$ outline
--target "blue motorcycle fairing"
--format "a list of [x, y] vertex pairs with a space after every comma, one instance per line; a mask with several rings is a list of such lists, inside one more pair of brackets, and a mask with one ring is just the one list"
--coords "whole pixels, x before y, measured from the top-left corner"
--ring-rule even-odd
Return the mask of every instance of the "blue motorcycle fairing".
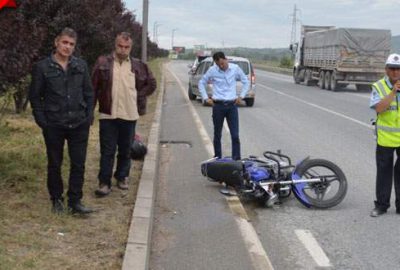
[[267, 168], [262, 167], [258, 166], [257, 162], [253, 161], [244, 161], [245, 170], [249, 175], [251, 180], [255, 182], [265, 181], [266, 180], [270, 179], [270, 173]]
[[[304, 187], [309, 184], [307, 183], [302, 182], [304, 183], [292, 184], [292, 190], [297, 199], [305, 206], [308, 208], [312, 207], [311, 206], [310, 201], [309, 203], [308, 199], [304, 193]], [[297, 174], [297, 172], [298, 168], [306, 161], [310, 158], [308, 157], [306, 157], [298, 163], [292, 173], [292, 180], [298, 180], [302, 178]]]

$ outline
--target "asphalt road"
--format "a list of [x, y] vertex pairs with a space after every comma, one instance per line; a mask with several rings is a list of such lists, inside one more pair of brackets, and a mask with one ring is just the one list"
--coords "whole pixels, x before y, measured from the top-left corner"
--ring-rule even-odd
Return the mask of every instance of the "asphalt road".
[[[243, 203], [250, 217], [262, 244], [275, 269], [400, 269], [400, 238], [399, 229], [400, 215], [395, 214], [393, 193], [392, 198], [392, 206], [386, 215], [378, 218], [369, 218], [369, 213], [373, 206], [376, 168], [374, 160], [375, 142], [369, 120], [374, 117], [374, 112], [369, 109], [369, 92], [360, 93], [351, 88], [336, 92], [294, 84], [290, 76], [256, 70], [256, 97], [254, 108], [243, 107], [239, 108], [240, 122], [240, 134], [242, 146], [242, 157], [249, 155], [261, 155], [264, 150], [281, 150], [295, 161], [307, 156], [327, 159], [337, 164], [344, 172], [348, 181], [348, 189], [347, 196], [341, 204], [329, 210], [306, 209], [293, 196], [281, 205], [269, 210], [248, 202]], [[198, 101], [192, 102], [208, 134], [212, 138], [211, 108], [202, 106]], [[179, 79], [184, 86], [188, 84], [187, 62], [181, 61], [170, 62], [169, 68]], [[230, 155], [230, 136], [225, 130], [223, 140], [224, 155]]]

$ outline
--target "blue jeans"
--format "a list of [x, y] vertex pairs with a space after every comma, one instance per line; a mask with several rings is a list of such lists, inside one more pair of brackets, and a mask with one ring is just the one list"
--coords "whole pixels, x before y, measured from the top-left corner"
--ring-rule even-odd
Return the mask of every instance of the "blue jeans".
[[239, 129], [239, 125], [238, 108], [233, 102], [224, 104], [224, 103], [213, 104], [213, 111], [212, 115], [214, 127], [214, 138], [213, 140], [215, 157], [222, 158], [221, 141], [222, 131], [224, 119], [226, 118], [230, 132], [231, 136], [232, 148], [232, 157], [235, 161], [241, 159], [240, 148]]
[[69, 203], [75, 203], [81, 200], [82, 196], [82, 189], [84, 181], [85, 162], [87, 150], [89, 131], [90, 124], [86, 123], [72, 129], [47, 126], [43, 130], [43, 134], [46, 146], [48, 163], [47, 172], [47, 185], [50, 196], [52, 200], [62, 199], [63, 191], [64, 191], [61, 170], [63, 159], [63, 153], [65, 141], [67, 142], [68, 148], [68, 152], [70, 159], [69, 185], [67, 194], [69, 199]]
[[119, 181], [129, 176], [129, 172], [131, 167], [130, 148], [135, 132], [136, 121], [130, 121], [119, 119], [102, 119], [100, 122], [100, 150], [101, 154], [100, 161], [100, 169], [98, 177], [100, 184], [105, 184], [111, 187], [111, 179], [116, 151], [118, 150], [117, 159], [117, 166], [114, 175], [115, 178]]

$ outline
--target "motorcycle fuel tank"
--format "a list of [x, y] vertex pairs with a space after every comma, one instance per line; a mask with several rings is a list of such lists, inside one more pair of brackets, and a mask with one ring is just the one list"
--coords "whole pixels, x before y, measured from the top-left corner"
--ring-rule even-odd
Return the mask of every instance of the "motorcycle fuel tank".
[[265, 181], [270, 179], [271, 175], [269, 169], [265, 167], [260, 166], [255, 162], [250, 161], [246, 161], [245, 163], [245, 167], [246, 171], [249, 175], [251, 180], [255, 182]]

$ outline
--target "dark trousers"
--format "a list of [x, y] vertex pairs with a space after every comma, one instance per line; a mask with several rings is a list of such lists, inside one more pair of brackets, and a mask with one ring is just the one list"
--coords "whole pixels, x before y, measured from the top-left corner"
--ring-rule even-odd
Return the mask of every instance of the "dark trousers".
[[61, 174], [61, 169], [63, 158], [64, 142], [67, 141], [68, 151], [70, 161], [69, 184], [67, 195], [69, 199], [69, 203], [74, 203], [80, 201], [83, 195], [82, 190], [84, 179], [85, 163], [87, 150], [89, 131], [89, 124], [85, 123], [73, 129], [53, 127], [47, 127], [43, 129], [43, 133], [47, 150], [48, 166], [47, 184], [49, 193], [52, 200], [58, 199], [62, 199], [63, 191], [63, 182]]
[[[377, 175], [376, 180], [376, 196], [375, 207], [379, 208], [383, 210], [387, 210], [390, 206], [390, 200], [392, 187], [393, 177], [393, 171], [394, 173], [394, 183], [396, 198], [395, 204], [396, 208], [400, 210], [400, 159], [399, 161], [400, 153], [400, 147], [398, 148], [385, 147], [377, 145], [376, 152]], [[393, 168], [394, 152], [396, 152], [397, 158]]]
[[100, 184], [107, 184], [110, 188], [115, 155], [115, 154], [118, 149], [117, 160], [117, 165], [114, 176], [117, 180], [122, 180], [126, 177], [128, 177], [131, 166], [130, 152], [130, 148], [135, 132], [136, 121], [128, 121], [120, 119], [102, 119], [100, 122], [100, 150], [101, 154], [100, 161], [100, 170], [98, 176]]
[[222, 157], [221, 142], [222, 130], [225, 117], [226, 118], [230, 132], [231, 136], [232, 148], [232, 157], [235, 161], [241, 159], [240, 149], [239, 128], [239, 123], [238, 110], [236, 104], [232, 103], [218, 103], [213, 105], [213, 111], [212, 115], [214, 127], [214, 137], [213, 141], [215, 157]]

